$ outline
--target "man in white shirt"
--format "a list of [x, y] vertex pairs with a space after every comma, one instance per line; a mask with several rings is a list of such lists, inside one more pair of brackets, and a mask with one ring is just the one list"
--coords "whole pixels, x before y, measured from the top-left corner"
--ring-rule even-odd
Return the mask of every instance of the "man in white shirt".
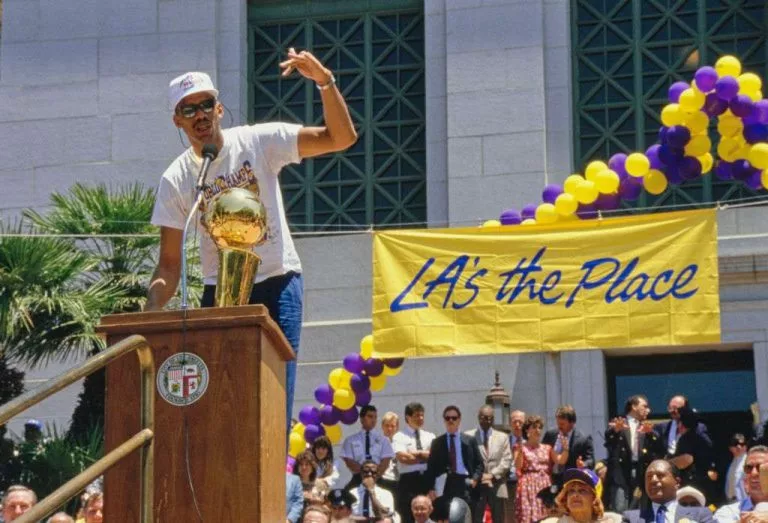
[[374, 430], [377, 424], [377, 411], [375, 406], [371, 405], [361, 407], [360, 415], [361, 430], [345, 439], [342, 445], [341, 457], [353, 476], [345, 488], [350, 489], [359, 485], [362, 479], [361, 474], [361, 466], [366, 461], [372, 461], [378, 465], [378, 477], [386, 471], [394, 454], [392, 447], [388, 439], [379, 432]]
[[431, 444], [436, 435], [423, 429], [424, 419], [424, 406], [416, 401], [405, 406], [405, 414], [406, 426], [393, 437], [393, 447], [398, 464], [399, 476], [396, 507], [404, 523], [413, 523], [413, 517], [410, 509], [412, 500], [419, 495], [428, 494], [430, 487], [426, 479], [427, 463]]
[[665, 460], [655, 460], [646, 468], [644, 483], [649, 502], [639, 509], [631, 510], [624, 512], [624, 520], [629, 523], [677, 523], [683, 520], [702, 523], [712, 523], [712, 513], [706, 507], [689, 507], [681, 506], [677, 501], [677, 494], [680, 478], [679, 471], [672, 464]]
[[757, 504], [768, 503], [768, 474], [763, 470], [762, 475], [766, 476], [761, 485], [761, 469], [768, 469], [768, 447], [760, 445], [751, 448], [747, 453], [743, 469], [744, 473], [743, 481], [747, 496], [743, 500], [726, 505], [717, 510], [714, 517], [717, 523], [734, 523], [738, 521], [742, 523], [768, 523], [768, 512], [757, 511]]
[[379, 467], [375, 462], [368, 460], [361, 465], [361, 484], [349, 491], [355, 499], [352, 505], [352, 512], [353, 516], [368, 518], [372, 521], [390, 521], [394, 523], [400, 523], [399, 515], [394, 511], [394, 499], [391, 492], [375, 484], [379, 474]]
[[506, 482], [512, 463], [512, 455], [507, 434], [493, 430], [494, 418], [493, 406], [483, 404], [478, 413], [478, 428], [465, 432], [471, 437], [475, 438], [481, 455], [484, 467], [480, 482], [472, 494], [472, 507], [473, 523], [482, 523], [484, 519], [485, 505], [490, 505], [493, 523], [504, 523], [504, 502], [508, 495]]
[[[191, 145], [168, 168], [161, 178], [151, 223], [160, 227], [160, 248], [158, 264], [150, 282], [145, 311], [161, 310], [175, 293], [181, 274], [183, 228], [197, 196], [196, 181], [202, 162], [202, 150], [205, 145], [215, 145], [218, 154], [211, 165], [203, 193], [202, 209], [221, 191], [234, 187], [244, 187], [258, 193], [267, 214], [267, 235], [263, 244], [254, 248], [262, 263], [254, 280], [250, 303], [263, 303], [283, 331], [294, 351], [298, 355], [302, 316], [303, 290], [300, 262], [289, 231], [277, 176], [283, 166], [307, 158], [347, 149], [356, 142], [357, 136], [344, 99], [336, 86], [333, 73], [307, 51], [297, 53], [290, 47], [286, 60], [280, 64], [284, 77], [296, 69], [302, 77], [314, 81], [321, 93], [325, 125], [320, 127], [306, 127], [285, 123], [270, 123], [221, 129], [224, 107], [218, 99], [218, 92], [209, 76], [202, 72], [187, 72], [169, 83], [169, 98], [174, 125], [183, 131]], [[197, 230], [205, 287], [202, 306], [212, 306], [218, 269], [217, 249], [198, 218]], [[296, 367], [294, 360], [288, 362], [286, 374], [287, 420], [291, 419]]]
[[746, 439], [743, 434], [737, 433], [732, 436], [729, 445], [729, 450], [732, 455], [732, 459], [727, 471], [725, 486], [725, 495], [727, 503], [739, 502], [746, 498], [747, 496], [743, 479], [744, 477], [744, 464], [746, 459], [747, 451]]
[[415, 523], [435, 523], [430, 517], [433, 511], [432, 503], [429, 497], [425, 495], [418, 495], [411, 502], [412, 521]]

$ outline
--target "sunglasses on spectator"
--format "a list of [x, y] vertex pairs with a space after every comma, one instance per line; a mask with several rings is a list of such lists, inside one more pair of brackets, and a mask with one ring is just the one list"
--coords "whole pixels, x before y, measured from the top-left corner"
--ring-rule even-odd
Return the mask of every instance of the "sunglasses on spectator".
[[376, 475], [376, 470], [368, 469], [364, 469], [361, 471], [361, 475], [365, 476], [369, 476]]
[[701, 505], [696, 501], [678, 501], [678, 505], [684, 507], [700, 507]]
[[195, 117], [199, 109], [206, 114], [210, 114], [216, 106], [216, 98], [209, 98], [197, 104], [187, 104], [179, 106], [178, 113], [183, 117], [188, 119]]
[[457, 416], [444, 416], [444, 420], [447, 421], [456, 421], [460, 418]]
[[745, 464], [744, 467], [744, 472], [748, 474], [752, 472], [754, 470], [758, 470], [759, 472], [760, 465], [758, 464]]

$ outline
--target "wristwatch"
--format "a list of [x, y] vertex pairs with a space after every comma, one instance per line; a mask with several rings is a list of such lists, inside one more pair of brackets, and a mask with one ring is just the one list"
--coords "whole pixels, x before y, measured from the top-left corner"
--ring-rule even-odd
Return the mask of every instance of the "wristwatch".
[[318, 90], [323, 91], [328, 89], [335, 85], [336, 81], [335, 77], [332, 72], [327, 83], [323, 85], [316, 84]]

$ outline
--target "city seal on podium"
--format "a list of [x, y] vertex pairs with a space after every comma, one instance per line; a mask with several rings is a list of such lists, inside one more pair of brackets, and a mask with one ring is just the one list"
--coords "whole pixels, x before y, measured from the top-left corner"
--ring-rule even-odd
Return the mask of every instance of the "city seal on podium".
[[189, 352], [180, 352], [169, 357], [159, 368], [157, 374], [157, 386], [158, 392], [163, 399], [174, 406], [185, 406], [193, 404], [201, 398], [206, 391], [209, 380], [209, 371], [204, 361], [198, 356]]

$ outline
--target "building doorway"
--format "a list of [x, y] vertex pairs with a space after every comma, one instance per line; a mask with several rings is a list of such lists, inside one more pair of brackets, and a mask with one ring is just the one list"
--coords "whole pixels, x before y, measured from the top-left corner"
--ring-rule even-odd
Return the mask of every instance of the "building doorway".
[[[701, 419], [707, 426], [713, 445], [719, 476], [716, 493], [722, 493], [725, 474], [731, 458], [727, 445], [732, 434], [739, 432], [750, 438], [753, 434], [752, 417], [749, 406], [756, 401], [756, 391], [753, 353], [751, 349], [637, 356], [606, 357], [606, 370], [610, 418], [623, 414], [625, 399], [634, 394], [645, 394], [652, 409], [650, 419], [655, 422], [669, 420], [666, 409], [669, 398], [677, 394], [682, 394], [688, 397], [691, 406], [697, 410]], [[707, 499], [715, 503], [719, 499]]]

